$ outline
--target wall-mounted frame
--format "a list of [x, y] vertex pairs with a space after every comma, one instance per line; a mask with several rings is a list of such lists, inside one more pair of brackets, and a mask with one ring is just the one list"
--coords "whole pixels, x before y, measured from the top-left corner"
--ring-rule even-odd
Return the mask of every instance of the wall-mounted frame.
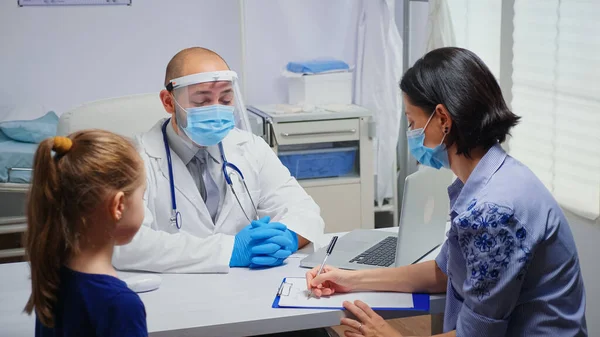
[[92, 5], [96, 6], [113, 5], [124, 5], [131, 6], [133, 0], [17, 0], [18, 6], [22, 7], [27, 6], [87, 6]]

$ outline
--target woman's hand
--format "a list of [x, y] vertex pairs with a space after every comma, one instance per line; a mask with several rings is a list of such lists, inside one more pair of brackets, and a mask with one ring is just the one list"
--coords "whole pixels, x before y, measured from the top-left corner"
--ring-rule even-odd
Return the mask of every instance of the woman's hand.
[[343, 304], [345, 308], [355, 316], [358, 320], [347, 318], [343, 318], [340, 323], [353, 329], [345, 331], [345, 336], [350, 337], [366, 336], [373, 337], [402, 337], [402, 335], [385, 321], [382, 317], [377, 314], [365, 303], [357, 300], [353, 303], [346, 301]]
[[329, 296], [335, 293], [346, 293], [355, 290], [357, 285], [356, 276], [358, 272], [342, 270], [325, 265], [319, 277], [317, 274], [320, 267], [315, 267], [306, 273], [307, 289], [312, 292], [313, 295], [318, 298], [322, 296]]

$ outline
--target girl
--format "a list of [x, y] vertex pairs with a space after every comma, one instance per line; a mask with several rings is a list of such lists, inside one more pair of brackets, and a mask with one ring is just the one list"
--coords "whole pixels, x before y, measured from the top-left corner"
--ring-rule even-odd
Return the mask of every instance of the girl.
[[[587, 336], [585, 313], [585, 291], [576, 246], [567, 220], [553, 196], [528, 168], [507, 154], [500, 145], [519, 120], [507, 107], [496, 79], [483, 62], [472, 52], [458, 48], [440, 48], [428, 53], [406, 72], [400, 84], [409, 127], [407, 137], [410, 152], [422, 165], [450, 169], [458, 178], [449, 188], [451, 227], [437, 260], [399, 267], [355, 272], [328, 268], [319, 277], [313, 269], [307, 276], [308, 287], [318, 296], [361, 289], [404, 292], [447, 292], [443, 336], [535, 337], [540, 336]], [[395, 330], [363, 302], [344, 304], [359, 320], [344, 318], [342, 323], [352, 328], [345, 336], [400, 336]]]
[[25, 245], [31, 268], [32, 293], [24, 310], [30, 315], [35, 309], [36, 319], [36, 336], [42, 337], [49, 336], [147, 336], [145, 309], [139, 297], [118, 279], [111, 262], [114, 246], [129, 243], [141, 225], [144, 215], [143, 195], [145, 188], [144, 165], [134, 146], [122, 137], [106, 131], [96, 130], [84, 130], [67, 136], [47, 139], [40, 144], [35, 155], [33, 177], [27, 208], [28, 227], [25, 239]]

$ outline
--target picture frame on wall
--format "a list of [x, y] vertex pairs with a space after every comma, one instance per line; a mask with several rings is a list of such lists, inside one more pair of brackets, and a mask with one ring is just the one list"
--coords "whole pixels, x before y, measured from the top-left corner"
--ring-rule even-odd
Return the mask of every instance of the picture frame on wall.
[[114, 5], [124, 5], [131, 6], [133, 0], [17, 0], [18, 5], [19, 7], [38, 6], [89, 6]]

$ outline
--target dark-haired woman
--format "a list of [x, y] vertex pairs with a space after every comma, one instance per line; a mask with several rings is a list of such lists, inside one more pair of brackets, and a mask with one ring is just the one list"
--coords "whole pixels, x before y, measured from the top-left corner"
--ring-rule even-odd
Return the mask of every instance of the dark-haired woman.
[[[436, 260], [402, 267], [361, 271], [344, 271], [327, 266], [319, 277], [315, 269], [307, 273], [307, 286], [317, 296], [326, 296], [338, 292], [365, 290], [408, 292], [447, 292], [443, 336], [587, 336], [585, 316], [585, 292], [575, 244], [566, 218], [551, 194], [529, 169], [506, 153], [500, 145], [520, 119], [507, 108], [497, 81], [483, 62], [473, 52], [458, 48], [441, 48], [428, 53], [406, 72], [401, 83], [409, 128], [407, 135], [410, 152], [421, 164], [437, 168], [450, 168], [458, 178], [449, 188], [451, 227], [441, 251]], [[353, 328], [346, 336], [401, 336], [363, 302], [343, 304], [357, 319], [344, 318], [341, 323]]]

